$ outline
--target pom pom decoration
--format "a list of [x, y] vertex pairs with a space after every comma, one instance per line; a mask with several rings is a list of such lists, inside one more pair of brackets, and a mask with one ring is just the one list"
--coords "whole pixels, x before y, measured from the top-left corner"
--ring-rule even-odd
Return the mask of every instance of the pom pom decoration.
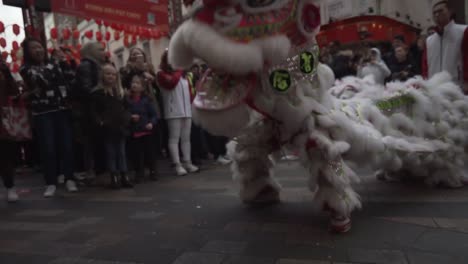
[[73, 39], [78, 40], [80, 37], [80, 31], [76, 29], [73, 31]]
[[20, 69], [20, 68], [19, 64], [15, 63], [14, 62], [12, 69], [12, 73], [18, 73]]
[[99, 31], [97, 31], [96, 34], [96, 40], [100, 42], [102, 41], [103, 37], [101, 32]]
[[5, 38], [0, 38], [0, 47], [5, 48], [6, 46], [6, 42]]
[[12, 49], [15, 51], [19, 50], [20, 46], [18, 42], [17, 41], [13, 41], [12, 44]]
[[3, 61], [6, 61], [9, 55], [9, 53], [7, 51], [3, 51], [1, 54]]
[[62, 36], [64, 40], [69, 40], [71, 36], [71, 32], [70, 29], [66, 28], [65, 27], [62, 31]]
[[84, 35], [85, 35], [85, 37], [89, 38], [87, 39], [92, 39], [94, 35], [93, 31], [91, 30], [87, 30], [89, 31], [86, 31]]
[[20, 34], [20, 26], [17, 24], [13, 24], [12, 29], [14, 34], [17, 36]]
[[106, 33], [105, 31], [105, 39], [106, 41], [110, 41], [111, 39], [111, 34], [108, 30]]
[[58, 32], [57, 28], [53, 27], [55, 28], [51, 28], [50, 33], [51, 38], [55, 40], [56, 39], [58, 38]]
[[118, 31], [114, 31], [114, 40], [116, 41], [120, 40], [120, 32]]

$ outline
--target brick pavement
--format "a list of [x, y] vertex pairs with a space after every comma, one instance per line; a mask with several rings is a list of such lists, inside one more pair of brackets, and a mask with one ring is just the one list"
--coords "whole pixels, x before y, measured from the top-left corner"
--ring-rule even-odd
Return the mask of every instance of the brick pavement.
[[[329, 264], [468, 264], [468, 189], [449, 190], [445, 189], [430, 189], [418, 184], [386, 183], [379, 182], [368, 176], [358, 188], [364, 201], [364, 209], [354, 215], [354, 227], [350, 234], [333, 236], [326, 231], [327, 216], [313, 209], [303, 172], [295, 163], [279, 164], [277, 175], [284, 188], [282, 195], [283, 203], [272, 207], [249, 208], [239, 202], [227, 168], [211, 166], [201, 173], [184, 177], [174, 177], [167, 166], [162, 168], [162, 180], [156, 183], [144, 183], [131, 190], [114, 191], [100, 188], [86, 188], [77, 194], [60, 193], [53, 200], [42, 199], [42, 183], [39, 176], [20, 176], [18, 185], [22, 192], [22, 200], [17, 204], [9, 205], [0, 200], [0, 264], [40, 263], [49, 264], [127, 264], [131, 263], [162, 264]], [[2, 188], [0, 195], [5, 195]]]

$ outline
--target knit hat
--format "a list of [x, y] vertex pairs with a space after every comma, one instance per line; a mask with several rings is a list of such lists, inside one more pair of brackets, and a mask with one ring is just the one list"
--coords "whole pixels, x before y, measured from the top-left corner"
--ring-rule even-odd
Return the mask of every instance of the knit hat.
[[432, 6], [433, 8], [437, 5], [444, 3], [448, 5], [449, 5], [449, 1], [447, 0], [432, 0]]

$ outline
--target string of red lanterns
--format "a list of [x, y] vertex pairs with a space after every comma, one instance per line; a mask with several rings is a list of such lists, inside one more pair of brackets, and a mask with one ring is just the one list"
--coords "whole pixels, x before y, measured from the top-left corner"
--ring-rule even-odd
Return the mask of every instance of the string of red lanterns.
[[[156, 40], [168, 36], [168, 32], [142, 27], [114, 23], [110, 23], [103, 21], [95, 21], [99, 28], [98, 30], [89, 30], [85, 32], [81, 32], [75, 28], [62, 28], [59, 32], [59, 29], [55, 27], [50, 29], [50, 36], [53, 41], [56, 41], [60, 38], [67, 42], [73, 39], [75, 44], [74, 47], [66, 44], [62, 47], [72, 50], [73, 59], [79, 60], [79, 52], [82, 46], [79, 42], [81, 37], [86, 37], [87, 39], [94, 40], [101, 42], [103, 47], [107, 47], [107, 43], [111, 41], [119, 41], [122, 39], [125, 47], [129, 47], [136, 44], [139, 39], [154, 39]], [[17, 53], [20, 49], [20, 44], [16, 40], [11, 43], [11, 48], [10, 52], [6, 51], [1, 51], [1, 57], [5, 62], [10, 55], [12, 61], [9, 65], [13, 73], [17, 73], [20, 67], [18, 63]], [[3, 22], [0, 21], [0, 34], [4, 34], [8, 27], [11, 27], [14, 35], [19, 37], [22, 27], [16, 24], [6, 26]], [[0, 37], [0, 47], [4, 50], [7, 46], [7, 41], [4, 37]], [[31, 31], [31, 27], [28, 26], [23, 30], [27, 32]], [[103, 26], [105, 30], [101, 30]], [[48, 51], [53, 52], [53, 49]]]

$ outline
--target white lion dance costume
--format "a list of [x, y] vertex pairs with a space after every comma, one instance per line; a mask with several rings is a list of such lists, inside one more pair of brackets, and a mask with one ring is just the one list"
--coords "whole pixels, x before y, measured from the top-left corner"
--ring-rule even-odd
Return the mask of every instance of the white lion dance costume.
[[362, 205], [351, 184], [361, 181], [352, 168], [367, 166], [373, 167], [380, 179], [405, 176], [419, 177], [430, 185], [443, 184], [452, 187], [462, 187], [464, 179], [463, 164], [467, 157], [464, 151], [468, 134], [468, 101], [457, 86], [452, 83], [449, 76], [443, 73], [430, 80], [414, 79], [404, 83], [394, 83], [385, 88], [377, 85], [370, 79], [349, 78], [335, 84], [333, 74], [329, 68], [318, 63], [319, 52], [315, 40], [320, 24], [320, 13], [313, 0], [204, 0], [189, 20], [182, 24], [172, 38], [169, 49], [169, 61], [174, 67], [189, 68], [196, 57], [205, 61], [210, 67], [198, 84], [198, 93], [194, 103], [194, 119], [211, 133], [236, 138], [229, 146], [230, 155], [234, 160], [233, 169], [234, 177], [240, 184], [240, 197], [244, 203], [268, 203], [280, 201], [280, 187], [273, 177], [273, 159], [283, 146], [290, 146], [300, 150], [301, 163], [310, 171], [308, 184], [316, 202], [331, 214], [331, 226], [334, 231], [345, 232], [351, 228], [351, 212]]

